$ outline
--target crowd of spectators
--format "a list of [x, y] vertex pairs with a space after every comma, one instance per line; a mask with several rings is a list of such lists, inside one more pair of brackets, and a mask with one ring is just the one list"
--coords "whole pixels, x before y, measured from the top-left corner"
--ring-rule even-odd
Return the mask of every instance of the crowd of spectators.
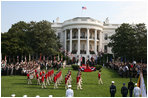
[[134, 77], [135, 78], [139, 76], [141, 70], [144, 76], [147, 74], [147, 64], [142, 63], [138, 63], [134, 62], [136, 63], [126, 62], [108, 62], [110, 63], [106, 63], [104, 66], [108, 68], [110, 68], [116, 71], [117, 73], [118, 71], [118, 74], [122, 77]]

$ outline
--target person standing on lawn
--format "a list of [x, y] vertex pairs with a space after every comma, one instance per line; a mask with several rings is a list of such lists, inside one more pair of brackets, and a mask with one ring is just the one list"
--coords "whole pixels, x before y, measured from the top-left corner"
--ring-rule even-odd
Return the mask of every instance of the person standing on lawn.
[[42, 82], [42, 88], [46, 88], [44, 77], [44, 74], [42, 74], [42, 80], [41, 78]]
[[134, 97], [140, 97], [141, 91], [141, 90], [137, 85], [137, 83], [135, 83], [136, 88], [135, 86], [134, 89]]
[[113, 84], [116, 82], [112, 81], [112, 85], [110, 87], [110, 91], [111, 97], [115, 97], [116, 90], [116, 86]]
[[130, 78], [130, 83], [129, 81], [128, 86], [130, 96], [131, 98], [133, 94], [134, 84], [132, 81], [132, 78]]
[[101, 77], [101, 71], [99, 69], [98, 76], [98, 84], [101, 84], [99, 83], [103, 84]]
[[123, 83], [123, 88], [122, 86], [121, 91], [122, 97], [127, 97], [128, 91], [127, 86], [126, 88], [125, 83]]
[[69, 85], [68, 84], [68, 89], [66, 91], [66, 97], [74, 97], [74, 93], [72, 89], [70, 88], [73, 86]]

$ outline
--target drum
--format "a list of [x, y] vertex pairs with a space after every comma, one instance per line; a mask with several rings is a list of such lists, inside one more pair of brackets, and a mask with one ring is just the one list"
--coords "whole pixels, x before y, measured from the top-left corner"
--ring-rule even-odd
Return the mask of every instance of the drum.
[[31, 75], [29, 77], [30, 79], [34, 79], [32, 78], [35, 76]]

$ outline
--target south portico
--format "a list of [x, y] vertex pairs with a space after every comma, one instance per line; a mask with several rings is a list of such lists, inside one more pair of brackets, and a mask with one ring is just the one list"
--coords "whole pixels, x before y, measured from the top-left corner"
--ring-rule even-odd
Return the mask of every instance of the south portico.
[[65, 42], [64, 40], [65, 44], [64, 47], [67, 52], [69, 52], [69, 53], [74, 55], [74, 57], [79, 58], [79, 62], [82, 57], [86, 58], [85, 59], [85, 63], [86, 61], [86, 59], [90, 59], [92, 56], [94, 59], [94, 55], [97, 55], [100, 50], [101, 52], [101, 48], [102, 44], [101, 46], [102, 29], [98, 28], [90, 27], [89, 29], [88, 25], [86, 29], [86, 27], [81, 27], [81, 26], [78, 28], [71, 26], [72, 27], [65, 28], [63, 32], [64, 32], [65, 38]]

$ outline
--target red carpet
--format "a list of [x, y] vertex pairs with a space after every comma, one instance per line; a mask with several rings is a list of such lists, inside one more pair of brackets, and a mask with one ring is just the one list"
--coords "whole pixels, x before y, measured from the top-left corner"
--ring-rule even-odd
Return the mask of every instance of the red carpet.
[[84, 69], [84, 72], [92, 72], [92, 70], [90, 69]]
[[85, 64], [82, 64], [82, 66], [80, 66], [81, 71], [87, 72], [91, 72], [96, 70], [96, 68], [94, 67], [88, 67], [90, 66], [86, 67]]

